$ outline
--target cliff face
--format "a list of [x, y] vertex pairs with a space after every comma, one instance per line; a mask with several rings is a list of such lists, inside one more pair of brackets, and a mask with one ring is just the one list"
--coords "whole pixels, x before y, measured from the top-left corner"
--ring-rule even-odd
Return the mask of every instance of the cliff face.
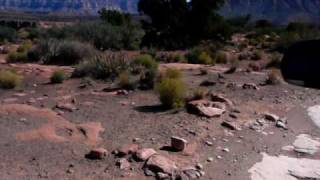
[[225, 4], [221, 11], [223, 15], [230, 16], [251, 14], [255, 19], [260, 19], [262, 18], [269, 19], [275, 22], [282, 23], [288, 22], [294, 20], [304, 20], [308, 21], [309, 20], [315, 22], [320, 22], [320, 0], [226, 0]]
[[82, 14], [96, 14], [98, 10], [104, 7], [119, 9], [128, 12], [136, 12], [138, 0], [0, 0], [0, 10], [7, 11], [23, 11], [36, 12], [59, 13]]
[[[276, 22], [284, 23], [293, 20], [311, 20], [314, 22], [320, 22], [320, 0], [226, 0], [224, 7], [221, 10], [221, 14], [228, 16], [242, 15], [251, 14], [256, 19], [266, 18]], [[0, 10], [13, 11], [27, 11], [38, 12], [61, 13], [84, 14], [96, 14], [97, 11], [104, 7], [114, 8], [133, 13], [137, 12], [137, 4], [140, 0], [0, 0]]]

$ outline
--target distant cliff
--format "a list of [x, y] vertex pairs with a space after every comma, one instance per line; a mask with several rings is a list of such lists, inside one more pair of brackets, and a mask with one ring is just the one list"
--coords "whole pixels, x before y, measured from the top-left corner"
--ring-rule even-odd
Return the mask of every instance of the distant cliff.
[[135, 13], [137, 8], [137, 4], [139, 0], [0, 0], [0, 11], [14, 11], [33, 12], [50, 13], [81, 14], [88, 14], [93, 15], [97, 13], [97, 11], [104, 7], [109, 8], [120, 9], [127, 12]]
[[289, 22], [295, 20], [300, 20], [311, 21], [320, 23], [320, 0], [226, 0], [224, 7], [221, 10], [222, 14], [226, 16], [231, 16], [251, 14], [253, 18], [258, 19], [269, 19], [275, 22], [280, 23], [284, 23]]
[[[221, 10], [221, 14], [227, 16], [231, 16], [251, 14], [253, 18], [258, 19], [265, 18], [280, 23], [284, 23], [293, 20], [309, 20], [320, 23], [320, 0], [226, 0], [224, 7]], [[88, 14], [93, 15], [97, 13], [97, 11], [104, 7], [111, 8], [120, 9], [126, 12], [135, 13], [137, 12], [137, 4], [140, 0], [0, 0], [0, 11], [20, 11], [50, 13], [82, 14], [83, 15]]]

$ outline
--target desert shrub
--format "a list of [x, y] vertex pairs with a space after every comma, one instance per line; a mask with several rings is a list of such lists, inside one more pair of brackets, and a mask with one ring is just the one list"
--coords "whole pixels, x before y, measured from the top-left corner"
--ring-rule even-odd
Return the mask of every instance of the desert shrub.
[[125, 71], [121, 73], [120, 73], [118, 77], [119, 82], [118, 83], [119, 87], [125, 89], [129, 90], [133, 90], [135, 89], [137, 85], [136, 81], [132, 78], [132, 76], [129, 72]]
[[142, 48], [141, 53], [142, 54], [146, 54], [152, 56], [154, 59], [157, 55], [157, 49], [151, 47], [149, 48]]
[[18, 37], [17, 34], [16, 30], [13, 28], [8, 27], [4, 26], [0, 26], [0, 42], [8, 41], [12, 42], [16, 41]]
[[22, 80], [21, 76], [18, 75], [15, 71], [7, 70], [0, 70], [0, 88], [7, 89], [12, 89], [19, 85], [21, 82], [21, 78]]
[[197, 88], [193, 90], [192, 100], [199, 100], [203, 99], [207, 96], [208, 92], [206, 89], [202, 88]]
[[50, 82], [53, 84], [59, 84], [63, 83], [63, 82], [65, 79], [66, 78], [65, 75], [64, 71], [59, 70], [52, 73], [54, 74], [51, 75]]
[[125, 71], [130, 70], [130, 65], [128, 60], [126, 56], [125, 55], [120, 53], [107, 52], [105, 53], [96, 55], [83, 60], [80, 64], [77, 65], [75, 71], [74, 71], [72, 76], [75, 77], [86, 77], [84, 76], [91, 77], [97, 79], [101, 79], [105, 80], [109, 79], [114, 80], [121, 72]]
[[32, 43], [28, 41], [27, 41], [23, 43], [18, 47], [17, 52], [26, 52], [30, 49], [32, 48]]
[[46, 40], [39, 43], [36, 47], [36, 48], [31, 51], [30, 52], [29, 56], [34, 56], [34, 58], [41, 58], [37, 60], [40, 60], [47, 64], [72, 65], [80, 62], [85, 58], [87, 58], [95, 55], [96, 54], [96, 50], [90, 45], [85, 43], [83, 43], [76, 41], [60, 41], [52, 39], [50, 40]]
[[26, 62], [28, 61], [28, 57], [27, 52], [10, 52], [7, 57], [7, 61], [10, 62]]
[[8, 62], [27, 62], [29, 60], [28, 55], [28, 50], [32, 48], [32, 43], [30, 42], [25, 42], [23, 43], [18, 47], [16, 51], [13, 51], [8, 54], [7, 59]]
[[215, 63], [226, 64], [228, 60], [227, 57], [227, 56], [224, 52], [218, 51], [215, 55], [214, 57], [215, 61]]
[[170, 109], [178, 108], [183, 107], [185, 103], [186, 87], [183, 81], [179, 78], [174, 79], [170, 78], [163, 78], [157, 85], [157, 89], [160, 95], [160, 100], [163, 106]]
[[180, 62], [185, 62], [184, 56], [180, 53], [164, 52], [160, 52], [156, 54], [155, 58], [157, 61], [169, 63]]
[[196, 64], [214, 64], [214, 63], [211, 57], [208, 53], [197, 48], [195, 48], [193, 49], [186, 54], [186, 57], [189, 63]]
[[144, 55], [140, 55], [134, 58], [132, 66], [133, 68], [133, 72], [140, 75], [140, 87], [143, 89], [149, 89], [154, 87], [156, 77], [158, 72], [158, 68], [159, 64], [156, 61], [152, 56], [147, 54], [142, 54]]
[[180, 78], [182, 77], [182, 73], [177, 69], [173, 68], [170, 68], [166, 69], [166, 71], [164, 77], [167, 78], [175, 79]]
[[251, 59], [257, 61], [257, 60], [261, 60], [263, 55], [262, 51], [261, 51], [255, 50], [257, 51], [254, 51], [251, 57]]
[[280, 68], [282, 57], [283, 56], [279, 53], [276, 52], [272, 54], [271, 57], [270, 61], [267, 63], [266, 67], [268, 68], [272, 67], [276, 68]]
[[266, 84], [272, 85], [276, 85], [281, 84], [282, 81], [280, 73], [278, 70], [273, 69], [269, 71], [267, 75]]

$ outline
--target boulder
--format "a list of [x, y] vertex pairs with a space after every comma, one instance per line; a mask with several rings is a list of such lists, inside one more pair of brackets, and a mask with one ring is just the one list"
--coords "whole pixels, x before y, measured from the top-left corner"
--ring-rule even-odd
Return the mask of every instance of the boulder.
[[117, 163], [117, 164], [121, 170], [128, 170], [129, 169], [131, 165], [129, 161], [125, 158], [122, 158], [118, 160]]
[[224, 103], [229, 106], [233, 106], [233, 102], [229, 99], [220, 94], [218, 94], [212, 93], [211, 96], [211, 100], [214, 102], [219, 102]]
[[171, 138], [171, 147], [178, 151], [184, 151], [185, 147], [186, 148], [188, 141], [182, 138], [181, 138], [174, 136], [172, 137]]
[[146, 163], [144, 168], [146, 169], [144, 170], [149, 170], [155, 173], [161, 172], [164, 173], [171, 175], [175, 174], [175, 173], [178, 169], [178, 168], [175, 163], [175, 162], [168, 158], [158, 154], [154, 154], [156, 155], [151, 156]]
[[148, 158], [157, 153], [154, 149], [150, 148], [144, 148], [142, 149], [141, 149], [137, 151], [136, 150], [135, 157], [139, 160], [146, 161]]
[[231, 130], [241, 130], [241, 129], [237, 123], [236, 122], [224, 121], [221, 123], [222, 126], [227, 128]]
[[275, 122], [279, 120], [280, 118], [280, 117], [274, 114], [270, 113], [265, 113], [263, 114], [265, 119], [270, 121]]
[[189, 112], [197, 114], [202, 116], [209, 117], [220, 117], [226, 111], [226, 107], [225, 104], [218, 102], [214, 102], [206, 100], [194, 100], [196, 101], [192, 101], [187, 104], [187, 108]]

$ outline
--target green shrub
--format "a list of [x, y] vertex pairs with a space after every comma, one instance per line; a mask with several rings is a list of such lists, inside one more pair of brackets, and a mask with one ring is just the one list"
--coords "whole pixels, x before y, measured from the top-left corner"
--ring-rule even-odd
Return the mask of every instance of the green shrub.
[[32, 48], [32, 43], [30, 42], [25, 42], [23, 43], [18, 47], [17, 52], [21, 52], [19, 53], [23, 52], [26, 52], [30, 49]]
[[82, 61], [79, 65], [77, 65], [75, 70], [73, 73], [73, 77], [84, 77], [86, 76], [91, 77], [97, 79], [101, 79], [105, 80], [109, 79], [114, 80], [121, 72], [130, 70], [130, 66], [129, 61], [125, 55], [123, 54], [116, 53], [110, 52], [105, 52], [107, 53], [97, 55], [86, 59]]
[[7, 57], [7, 61], [10, 62], [27, 62], [29, 58], [28, 57], [27, 52], [10, 52]]
[[188, 52], [188, 55], [187, 53], [186, 57], [189, 63], [196, 64], [214, 64], [214, 63], [211, 57], [208, 53], [197, 48], [195, 48]]
[[18, 37], [17, 35], [17, 31], [13, 28], [8, 27], [4, 26], [0, 26], [0, 42], [8, 41], [12, 42], [16, 41]]
[[157, 77], [158, 72], [158, 68], [159, 64], [149, 55], [146, 54], [138, 56], [135, 58], [134, 58], [132, 66], [133, 68], [133, 72], [140, 75], [140, 87], [143, 89], [149, 89], [154, 87], [156, 77]]
[[257, 62], [257, 60], [261, 60], [263, 55], [264, 54], [260, 51], [254, 51], [251, 57], [252, 60], [256, 60]]
[[165, 77], [165, 78], [169, 78], [174, 79], [181, 78], [182, 76], [181, 72], [177, 69], [173, 68], [168, 68], [167, 70], [166, 68]]
[[219, 51], [218, 51], [215, 56], [215, 58], [214, 58], [216, 63], [225, 64], [226, 64], [228, 60], [227, 57], [226, 53]]
[[136, 83], [132, 78], [130, 73], [126, 71], [125, 71], [121, 73], [120, 73], [118, 77], [119, 83], [119, 87], [125, 89], [130, 90], [134, 90], [136, 87]]
[[186, 87], [184, 83], [180, 78], [176, 79], [168, 78], [163, 78], [157, 85], [157, 89], [160, 95], [160, 100], [164, 107], [171, 109], [179, 108], [183, 107], [185, 103]]
[[0, 88], [7, 89], [12, 89], [19, 85], [21, 82], [21, 78], [22, 80], [21, 76], [20, 76], [13, 71], [7, 70], [0, 70]]
[[192, 100], [199, 100], [203, 99], [207, 96], [208, 92], [206, 89], [202, 88], [198, 88], [194, 89], [192, 97]]
[[144, 55], [140, 55], [134, 58], [133, 63], [138, 66], [141, 66], [148, 69], [157, 69], [159, 64], [157, 63], [151, 55], [147, 54], [142, 54]]
[[55, 71], [52, 75], [50, 79], [50, 82], [53, 84], [59, 84], [63, 83], [63, 82], [65, 79], [66, 78], [65, 75], [64, 71], [58, 70], [59, 71]]
[[52, 39], [50, 40], [46, 40], [39, 43], [36, 47], [36, 49], [32, 49], [32, 52], [29, 51], [31, 56], [32, 55], [36, 55], [33, 57], [38, 57], [43, 63], [48, 64], [69, 65], [71, 65], [76, 64], [80, 62], [85, 58], [87, 58], [95, 55], [96, 51], [91, 45], [83, 43], [76, 41], [60, 41]]

